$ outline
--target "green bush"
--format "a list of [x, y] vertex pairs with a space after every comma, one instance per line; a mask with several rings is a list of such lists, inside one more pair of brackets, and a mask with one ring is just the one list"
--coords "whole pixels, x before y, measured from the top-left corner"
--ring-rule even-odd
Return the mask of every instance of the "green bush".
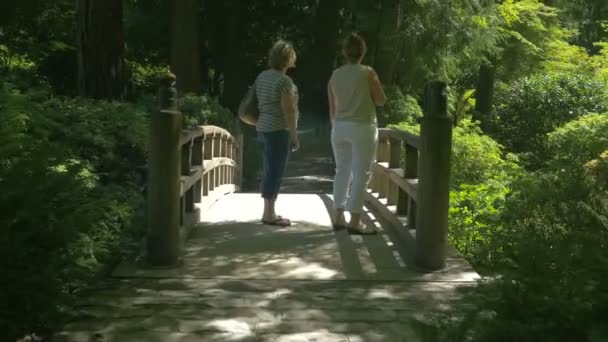
[[602, 152], [608, 148], [608, 113], [604, 114], [590, 114], [568, 123], [548, 135], [548, 145], [551, 157], [553, 163], [552, 168], [567, 167], [572, 166], [579, 168], [591, 160], [596, 158]]
[[477, 124], [473, 123], [469, 120], [463, 120], [460, 126], [454, 128], [453, 133], [453, 139], [451, 173], [451, 182], [453, 187], [457, 188], [462, 184], [481, 184], [489, 180], [506, 181], [520, 168], [517, 165], [518, 160], [515, 156], [504, 152], [502, 146], [490, 137], [483, 134]]
[[[605, 115], [591, 114], [568, 123], [550, 134], [551, 145], [554, 149], [553, 161], [539, 171], [522, 174], [510, 183], [509, 192], [502, 201], [499, 218], [492, 214], [494, 228], [483, 248], [473, 252], [475, 262], [490, 255], [489, 271], [497, 276], [493, 281], [480, 285], [474, 297], [465, 298], [470, 307], [457, 309], [464, 319], [447, 333], [453, 336], [458, 331], [467, 330], [468, 341], [604, 341], [608, 336], [603, 319], [608, 313], [608, 275], [605, 271], [608, 267], [608, 142], [605, 131]], [[457, 202], [470, 201], [471, 196], [460, 198], [453, 193], [451, 199]], [[473, 217], [482, 217], [489, 212], [477, 209]], [[496, 195], [495, 189], [488, 194]], [[455, 341], [452, 337], [445, 341]]]
[[524, 154], [528, 166], [534, 169], [538, 169], [550, 158], [547, 145], [548, 141], [547, 134], [568, 121], [589, 113], [608, 111], [608, 92], [606, 85], [585, 74], [540, 74], [521, 79], [507, 85], [500, 86], [497, 92], [490, 130], [500, 143], [506, 146], [509, 151]]
[[[0, 308], [0, 328], [11, 341], [29, 332], [43, 332], [59, 324], [69, 314], [71, 301], [109, 262], [126, 253], [135, 253], [145, 227], [143, 216], [144, 199], [143, 195], [147, 145], [149, 130], [149, 113], [156, 109], [156, 99], [152, 96], [143, 97], [135, 104], [77, 98], [54, 98], [44, 89], [24, 93], [4, 81], [0, 85], [0, 217], [0, 266], [2, 270], [0, 302], [9, 304]], [[235, 127], [233, 116], [215, 101], [203, 96], [186, 96], [179, 99], [180, 108], [184, 112], [186, 125], [213, 124], [227, 128]]]
[[133, 98], [139, 98], [146, 95], [157, 93], [160, 83], [160, 75], [161, 75], [169, 71], [169, 67], [163, 67], [155, 65], [141, 64], [134, 61], [127, 61], [131, 75], [130, 82], [130, 93]]
[[[459, 126], [454, 128], [453, 133], [450, 182], [451, 183], [449, 220], [450, 224], [449, 237], [450, 244], [457, 248], [460, 253], [474, 262], [476, 266], [485, 268], [490, 267], [494, 257], [492, 249], [493, 236], [500, 227], [496, 224], [500, 221], [506, 195], [509, 193], [509, 185], [522, 171], [513, 155], [505, 153], [500, 145], [490, 137], [483, 134], [477, 124], [465, 118]], [[397, 125], [390, 126], [418, 134], [421, 127], [403, 122]]]
[[483, 134], [477, 125], [468, 120], [464, 120], [459, 127], [454, 128], [453, 135], [451, 182], [450, 205], [449, 217], [450, 227], [449, 241], [464, 256], [468, 258], [476, 264], [480, 270], [489, 267], [494, 261], [492, 246], [493, 237], [498, 229], [504, 203], [505, 197], [509, 192], [509, 185], [521, 172], [516, 159], [512, 155], [504, 153], [501, 146], [489, 136]]
[[502, 230], [498, 231], [496, 251], [502, 251], [496, 270], [502, 275], [494, 284], [483, 289], [485, 294], [477, 310], [494, 313], [485, 319], [475, 341], [501, 340], [510, 341], [565, 341], [590, 340], [597, 329], [604, 326], [602, 319], [608, 312], [608, 277], [605, 270], [608, 266], [608, 191], [586, 188], [584, 183], [571, 176], [559, 178], [552, 174], [532, 176], [514, 187], [514, 193], [508, 200], [502, 224]]
[[123, 184], [129, 181], [141, 182], [141, 170], [145, 166], [148, 134], [148, 114], [143, 106], [117, 102], [102, 101], [80, 98], [73, 99], [61, 98], [52, 98], [39, 104], [40, 113], [31, 128], [31, 134], [65, 145], [76, 158], [87, 161], [104, 183], [115, 182]]
[[379, 122], [380, 126], [386, 126], [386, 125], [403, 123], [412, 124], [416, 124], [418, 119], [423, 116], [423, 112], [416, 99], [407, 94], [403, 94], [399, 87], [392, 85], [394, 86], [387, 86], [385, 90], [387, 99], [383, 112], [379, 113]]
[[201, 96], [188, 94], [178, 98], [178, 107], [184, 116], [184, 123], [185, 127], [192, 127], [202, 125], [213, 125], [221, 127], [233, 132], [237, 129], [238, 122], [236, 120], [234, 114], [220, 104], [214, 99], [210, 98], [207, 96]]
[[87, 100], [56, 99], [46, 100], [48, 95], [22, 94], [4, 82], [0, 87], [0, 151], [0, 262], [3, 276], [0, 302], [9, 304], [0, 309], [0, 329], [10, 341], [25, 333], [45, 331], [60, 323], [72, 298], [113, 258], [134, 248], [124, 248], [141, 235], [143, 198], [141, 190], [141, 178], [131, 176], [145, 154], [143, 141], [146, 134], [143, 115], [130, 105]]

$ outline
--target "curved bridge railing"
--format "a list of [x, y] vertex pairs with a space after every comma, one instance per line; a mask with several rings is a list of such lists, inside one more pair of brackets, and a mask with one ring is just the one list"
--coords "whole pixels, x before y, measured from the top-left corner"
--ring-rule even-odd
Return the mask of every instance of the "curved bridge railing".
[[448, 248], [447, 241], [449, 201], [449, 182], [452, 129], [452, 122], [448, 116], [446, 85], [442, 82], [432, 82], [427, 89], [424, 110], [424, 115], [421, 120], [421, 134], [417, 135], [409, 132], [391, 128], [379, 130], [379, 141], [376, 160], [372, 172], [372, 177], [366, 199], [368, 203], [390, 223], [408, 244], [408, 249], [415, 264], [422, 269], [436, 270], [444, 267]]
[[183, 115], [177, 109], [177, 95], [175, 87], [175, 77], [169, 73], [163, 77], [159, 93], [160, 111], [151, 115], [148, 172], [147, 212], [148, 230], [146, 241], [146, 263], [152, 266], [173, 266], [179, 263], [188, 228], [200, 221], [200, 217], [211, 204], [225, 195], [239, 190], [242, 177], [242, 136], [232, 136], [226, 129], [214, 126], [201, 126], [183, 131]]

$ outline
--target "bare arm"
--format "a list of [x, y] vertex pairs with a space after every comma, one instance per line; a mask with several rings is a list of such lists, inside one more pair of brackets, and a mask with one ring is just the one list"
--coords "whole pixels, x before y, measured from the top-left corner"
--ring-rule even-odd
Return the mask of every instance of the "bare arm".
[[331, 79], [328, 83], [327, 89], [328, 95], [329, 109], [329, 113], [331, 122], [335, 121], [336, 109], [335, 98], [333, 92], [331, 84]]
[[281, 105], [282, 111], [285, 116], [287, 126], [292, 137], [292, 138], [297, 135], [297, 122], [299, 111], [298, 113], [297, 100], [297, 95], [291, 94], [283, 94], [281, 97]]
[[373, 101], [376, 106], [382, 106], [385, 104], [386, 100], [385, 94], [381, 83], [377, 74], [374, 70], [370, 68], [370, 71], [368, 75], [368, 80], [370, 88], [371, 96]]

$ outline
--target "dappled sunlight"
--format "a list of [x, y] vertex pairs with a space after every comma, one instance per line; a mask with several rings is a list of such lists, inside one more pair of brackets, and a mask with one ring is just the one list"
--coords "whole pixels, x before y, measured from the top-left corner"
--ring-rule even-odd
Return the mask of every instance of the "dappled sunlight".
[[300, 265], [292, 265], [291, 267], [292, 269], [285, 274], [284, 273], [284, 277], [289, 278], [295, 278], [318, 279], [332, 279], [336, 277], [339, 273], [338, 271], [332, 270], [315, 263], [302, 265], [300, 261]]
[[[91, 310], [90, 303], [86, 310], [92, 319], [86, 321], [87, 326], [97, 327], [100, 334], [124, 340], [122, 332], [135, 330], [140, 334], [153, 334], [163, 341], [307, 341], [399, 341], [404, 336], [413, 341], [412, 322], [427, 322], [430, 314], [452, 309], [454, 301], [460, 298], [457, 288], [471, 285], [470, 279], [476, 274], [460, 259], [449, 258], [446, 270], [424, 273], [409, 268], [406, 246], [382, 217], [365, 206], [363, 224], [378, 229], [378, 234], [371, 236], [350, 235], [344, 230], [333, 231], [331, 223], [332, 203], [329, 195], [282, 195], [276, 211], [292, 220], [292, 226], [280, 227], [259, 223], [260, 202], [257, 194], [232, 194], [220, 199], [205, 215], [207, 219], [192, 229], [184, 248], [184, 258], [180, 267], [166, 270], [144, 269], [124, 263], [113, 272], [115, 276], [126, 277], [119, 290], [108, 290]], [[94, 320], [98, 317], [114, 317], [112, 324]], [[67, 328], [77, 331], [78, 325]]]
[[222, 337], [226, 338], [226, 341], [238, 341], [248, 337], [254, 336], [252, 327], [249, 323], [242, 321], [238, 319], [220, 319], [218, 320], [213, 320], [205, 325], [205, 327], [212, 328], [219, 330], [218, 337]]
[[348, 337], [345, 335], [340, 335], [330, 332], [326, 330], [321, 330], [317, 331], [299, 333], [282, 335], [277, 338], [276, 342], [308, 342], [312, 341], [335, 342], [348, 342]]

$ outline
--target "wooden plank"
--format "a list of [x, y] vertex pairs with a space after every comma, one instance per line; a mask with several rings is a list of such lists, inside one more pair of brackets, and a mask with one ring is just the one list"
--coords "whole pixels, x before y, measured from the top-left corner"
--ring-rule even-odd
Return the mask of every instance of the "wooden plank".
[[374, 173], [387, 175], [390, 179], [391, 182], [395, 184], [404, 191], [411, 197], [415, 200], [419, 199], [418, 198], [418, 178], [403, 178], [404, 173], [403, 169], [392, 169], [388, 167], [388, 163], [375, 163], [374, 166]]
[[420, 143], [420, 136], [410, 132], [394, 128], [379, 128], [379, 138], [392, 138], [397, 139], [402, 141], [406, 144], [414, 147], [419, 149]]
[[237, 167], [237, 163], [233, 160], [228, 158], [223, 157], [219, 157], [211, 160], [206, 160], [203, 162], [204, 172], [205, 174], [221, 166], [226, 166], [235, 168]]
[[180, 182], [180, 196], [183, 196], [186, 191], [193, 187], [195, 183], [199, 181], [202, 177], [204, 173], [203, 167], [201, 166], [196, 166], [191, 169], [191, 170], [189, 175], [183, 176], [181, 177]]
[[180, 145], [183, 145], [191, 141], [196, 138], [203, 136], [204, 131], [202, 127], [195, 127], [193, 128], [188, 130], [184, 130], [181, 132], [180, 139]]

